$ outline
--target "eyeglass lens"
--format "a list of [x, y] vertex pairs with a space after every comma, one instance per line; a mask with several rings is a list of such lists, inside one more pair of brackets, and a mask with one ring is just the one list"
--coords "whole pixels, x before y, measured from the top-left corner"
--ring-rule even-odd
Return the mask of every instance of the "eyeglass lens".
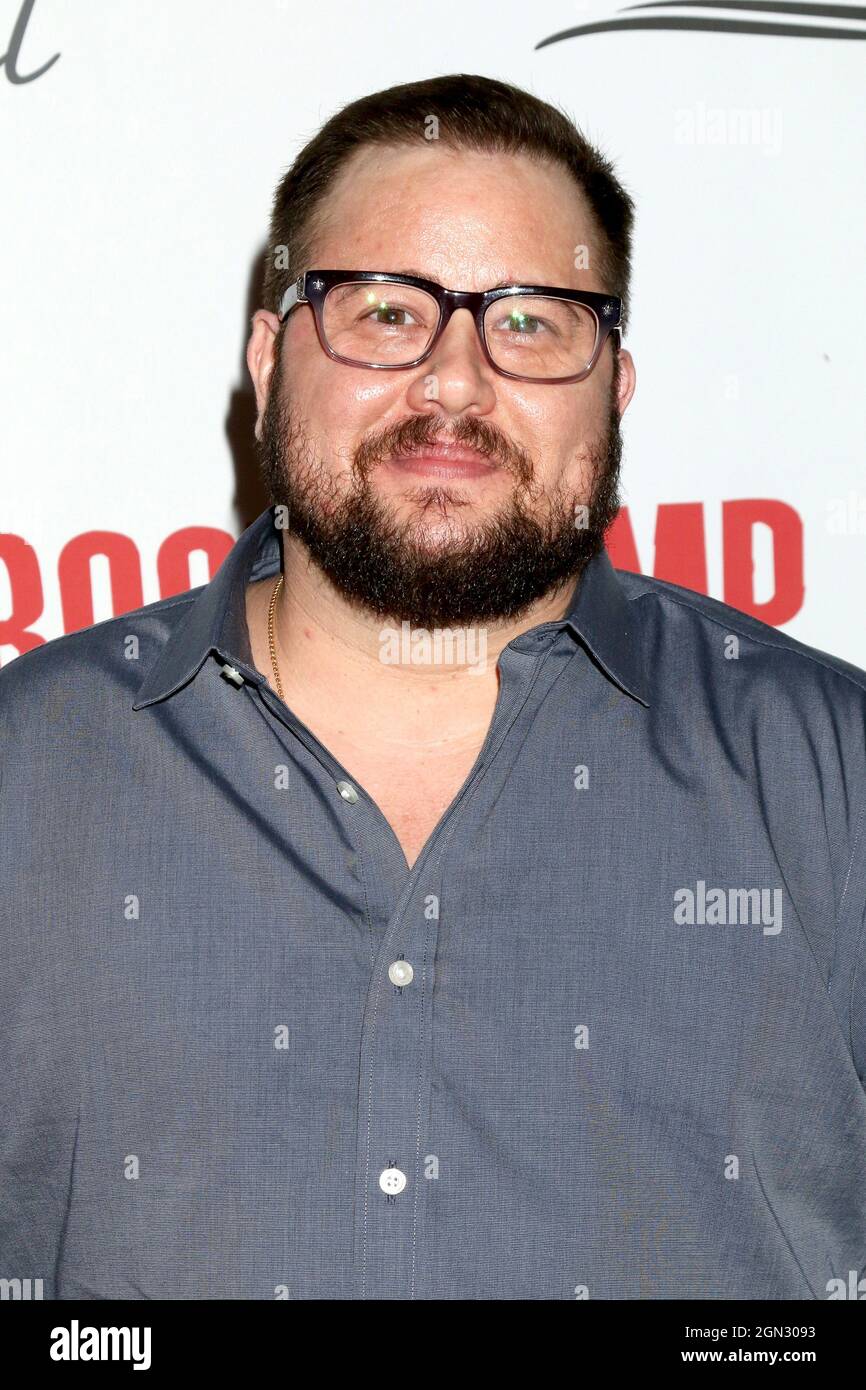
[[[330, 349], [340, 356], [362, 365], [400, 366], [420, 358], [435, 334], [439, 318], [439, 303], [425, 291], [393, 281], [374, 282], [353, 282], [336, 286], [326, 296], [323, 308], [323, 327]], [[583, 370], [591, 360], [599, 333], [597, 319], [592, 309], [570, 300], [534, 295], [508, 295], [491, 302], [484, 316], [484, 330], [490, 356], [501, 369], [524, 377], [552, 378], [572, 376]]]

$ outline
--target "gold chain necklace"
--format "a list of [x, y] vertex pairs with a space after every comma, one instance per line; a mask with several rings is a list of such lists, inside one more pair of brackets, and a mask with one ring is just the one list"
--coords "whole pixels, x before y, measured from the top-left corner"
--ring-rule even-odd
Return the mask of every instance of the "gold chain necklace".
[[268, 620], [268, 626], [269, 646], [272, 666], [277, 694], [282, 701], [283, 697], [283, 691], [279, 673], [276, 655], [276, 648], [274, 630], [274, 617], [275, 607], [284, 576], [281, 572], [272, 593], [269, 607]]

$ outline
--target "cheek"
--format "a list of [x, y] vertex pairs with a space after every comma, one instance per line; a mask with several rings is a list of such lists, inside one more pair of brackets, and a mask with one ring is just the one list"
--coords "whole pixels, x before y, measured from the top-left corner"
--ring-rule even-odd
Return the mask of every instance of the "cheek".
[[595, 383], [591, 379], [586, 382], [562, 386], [533, 387], [513, 392], [502, 415], [503, 428], [537, 453], [540, 463], [544, 458], [570, 456], [586, 441], [591, 441], [597, 437], [606, 415], [606, 408]]
[[290, 383], [290, 397], [304, 405], [296, 407], [303, 432], [324, 471], [341, 484], [349, 483], [355, 452], [363, 440], [411, 414], [405, 403], [404, 394], [379, 376], [325, 361], [323, 369], [318, 363], [307, 363]]
[[339, 444], [344, 453], [346, 448], [354, 450], [366, 436], [380, 433], [388, 427], [411, 416], [413, 412], [406, 404], [405, 391], [395, 380], [395, 374], [376, 374], [338, 364], [329, 364], [330, 371], [308, 370], [299, 386], [299, 397], [304, 403], [303, 414], [309, 433], [329, 443], [333, 451]]
[[357, 438], [370, 429], [381, 426], [400, 416], [399, 403], [404, 404], [403, 415], [410, 413], [405, 407], [405, 392], [400, 390], [392, 374], [377, 374], [330, 361], [325, 355], [320, 353], [317, 357], [307, 358], [291, 379], [291, 391], [296, 401], [303, 403], [302, 413], [311, 433], [320, 435], [354, 434]]
[[[552, 411], [548, 408], [538, 414], [534, 429], [530, 429], [524, 416], [522, 431], [517, 425], [513, 433], [527, 444], [536, 462], [535, 481], [538, 493], [551, 495], [560, 490], [567, 496], [583, 501], [591, 494], [595, 480], [595, 458], [608, 425], [606, 407], [603, 402], [582, 397], [577, 403], [573, 398]], [[578, 390], [579, 385], [562, 390]]]

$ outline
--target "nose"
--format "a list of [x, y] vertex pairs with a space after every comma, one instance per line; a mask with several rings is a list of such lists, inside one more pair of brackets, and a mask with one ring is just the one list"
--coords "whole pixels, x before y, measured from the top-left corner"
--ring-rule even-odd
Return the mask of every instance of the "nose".
[[437, 401], [447, 413], [460, 413], [468, 410], [482, 415], [493, 409], [497, 398], [493, 382], [495, 374], [486, 359], [472, 313], [466, 307], [455, 310], [436, 344], [432, 355], [419, 369], [419, 376], [412, 384], [410, 394], [416, 394], [416, 399]]

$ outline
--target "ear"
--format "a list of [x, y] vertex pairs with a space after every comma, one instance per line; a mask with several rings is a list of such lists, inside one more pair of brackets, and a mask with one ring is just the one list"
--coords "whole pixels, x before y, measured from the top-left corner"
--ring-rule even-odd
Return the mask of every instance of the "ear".
[[261, 423], [269, 395], [271, 379], [275, 363], [275, 347], [280, 325], [277, 315], [261, 308], [253, 316], [251, 332], [246, 351], [247, 364], [254, 386], [257, 409], [255, 433], [257, 439], [261, 439]]
[[619, 376], [617, 388], [617, 395], [619, 414], [623, 415], [634, 393], [636, 386], [636, 371], [633, 358], [628, 349], [621, 348], [618, 354], [619, 364]]

